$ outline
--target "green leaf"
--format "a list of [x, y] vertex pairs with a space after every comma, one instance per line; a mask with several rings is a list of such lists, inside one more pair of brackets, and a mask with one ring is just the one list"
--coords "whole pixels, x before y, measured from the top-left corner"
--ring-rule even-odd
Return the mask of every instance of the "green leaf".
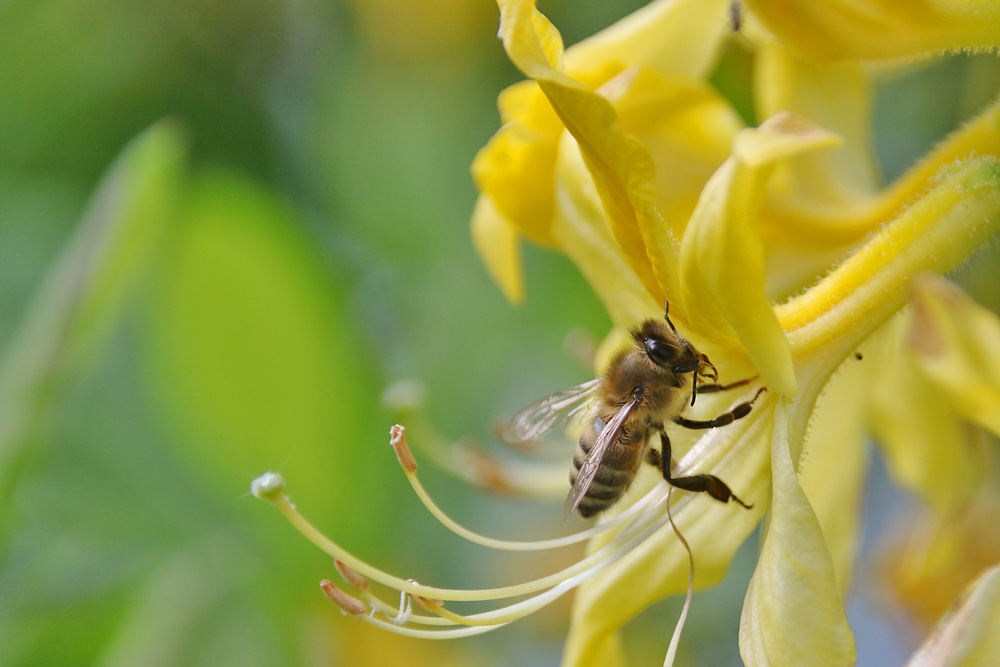
[[112, 328], [126, 296], [145, 273], [154, 258], [177, 197], [185, 153], [184, 139], [176, 125], [162, 121], [136, 138], [124, 150], [99, 185], [77, 230], [48, 274], [0, 363], [0, 507], [4, 507], [25, 454], [38, 442], [38, 429], [67, 376], [78, 369], [85, 357], [94, 355]]
[[351, 544], [389, 538], [368, 523], [386, 515], [392, 497], [378, 486], [385, 475], [399, 475], [388, 441], [388, 425], [377, 422], [372, 407], [378, 404], [373, 362], [353, 333], [358, 328], [344, 309], [342, 284], [338, 284], [302, 231], [293, 209], [263, 188], [236, 172], [215, 171], [202, 174], [193, 184], [190, 205], [157, 294], [149, 335], [153, 384], [182, 434], [178, 443], [203, 477], [230, 498], [246, 492], [251, 479], [269, 469], [279, 469], [288, 482], [288, 491], [309, 515]]

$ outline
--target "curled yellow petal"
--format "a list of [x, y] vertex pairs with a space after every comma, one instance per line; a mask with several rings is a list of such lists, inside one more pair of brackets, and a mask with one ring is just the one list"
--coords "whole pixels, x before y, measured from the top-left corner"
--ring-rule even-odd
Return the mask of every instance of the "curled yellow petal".
[[1000, 656], [1000, 633], [996, 632], [1000, 624], [1000, 566], [994, 566], [983, 574], [967, 591], [963, 597], [943, 620], [934, 633], [909, 663], [909, 667], [936, 667], [943, 666], [986, 667], [996, 664]]
[[824, 349], [823, 357], [837, 364], [892, 315], [902, 308], [908, 297], [908, 286], [917, 274], [927, 271], [942, 273], [951, 270], [1000, 229], [1000, 162], [990, 157], [955, 164], [943, 174], [937, 186], [882, 229], [840, 266], [807, 291], [776, 309], [782, 328], [786, 330], [795, 356], [803, 358]]
[[[778, 215], [791, 217], [795, 224], [773, 225], [775, 232], [786, 233], [808, 242], [807, 234], [812, 237], [812, 243], [836, 243], [853, 242], [885, 222], [937, 184], [941, 170], [950, 168], [955, 162], [979, 156], [1000, 154], [1000, 102], [995, 102], [980, 114], [953, 132], [937, 145], [909, 170], [890, 185], [865, 201], [862, 190], [856, 189], [853, 205], [841, 208], [827, 207], [818, 198], [804, 199], [797, 196], [782, 202], [775, 210]], [[858, 146], [849, 130], [844, 128], [847, 118], [829, 127], [837, 131], [846, 130], [849, 145]], [[845, 83], [841, 90], [849, 109], [853, 93], [850, 86]], [[852, 165], [845, 162], [840, 166], [864, 172], [855, 160]], [[831, 182], [839, 182], [843, 177], [831, 173], [827, 176]], [[830, 105], [837, 109], [841, 105]]]
[[576, 142], [566, 134], [560, 146], [556, 168], [559, 204], [553, 221], [552, 236], [558, 246], [575, 264], [601, 300], [615, 325], [626, 329], [647, 318], [662, 315], [662, 304], [652, 298], [620, 249], [607, 223], [601, 199], [593, 183]]
[[836, 145], [836, 137], [803, 119], [789, 114], [779, 114], [757, 128], [742, 130], [734, 142], [733, 155], [715, 174], [705, 188], [682, 240], [680, 261], [684, 300], [688, 311], [697, 313], [698, 320], [691, 324], [703, 335], [716, 341], [727, 339], [739, 341], [770, 388], [786, 396], [793, 396], [798, 390], [790, 351], [765, 289], [766, 266], [763, 245], [756, 232], [755, 223], [764, 199], [769, 176], [776, 161], [801, 152]]
[[855, 661], [854, 638], [848, 625], [830, 558], [819, 523], [797, 479], [789, 450], [786, 422], [786, 406], [780, 403], [776, 408], [771, 448], [771, 464], [773, 491], [770, 514], [760, 556], [745, 599], [740, 629], [740, 654], [747, 667], [781, 665], [812, 666], [853, 665]]
[[523, 235], [539, 245], [552, 246], [550, 227], [553, 213], [554, 165], [558, 134], [548, 134], [519, 121], [510, 121], [502, 127], [477, 155], [472, 166], [472, 172], [479, 192], [490, 199], [492, 207]]
[[908, 330], [907, 342], [922, 372], [947, 395], [951, 404], [958, 413], [1000, 436], [1000, 317], [977, 304], [958, 287], [940, 276], [924, 275], [915, 282], [913, 288], [913, 308]]
[[472, 218], [471, 229], [473, 242], [477, 251], [494, 281], [500, 286], [505, 296], [511, 303], [518, 304], [523, 300], [524, 288], [520, 247], [517, 233], [503, 216], [498, 212], [490, 199], [482, 194], [476, 204]]
[[1000, 5], [989, 0], [744, 0], [754, 13], [789, 48], [805, 60], [817, 63], [912, 58], [942, 51], [996, 47], [1000, 42]]
[[833, 150], [799, 155], [777, 166], [771, 182], [780, 185], [782, 197], [771, 197], [761, 221], [761, 236], [770, 244], [790, 243], [809, 249], [854, 244], [938, 183], [941, 170], [950, 168], [955, 162], [983, 155], [1000, 155], [1000, 100], [947, 136], [903, 175], [883, 190], [873, 189], [876, 179], [870, 145], [869, 115], [871, 102], [870, 77], [862, 66], [851, 63], [823, 67], [804, 64], [774, 42], [766, 42], [760, 47], [755, 74], [758, 84], [757, 109], [765, 114], [784, 109], [803, 115], [845, 138], [844, 145]]
[[575, 139], [599, 193], [613, 233], [632, 269], [655, 301], [660, 302], [676, 283], [675, 257], [669, 252], [662, 252], [660, 242], [663, 229], [663, 222], [656, 205], [655, 165], [647, 148], [637, 140], [622, 131], [611, 103], [598, 93], [566, 75], [545, 46], [551, 25], [538, 13], [531, 0], [501, 0], [501, 36], [510, 59], [526, 76], [535, 79], [568, 131]]

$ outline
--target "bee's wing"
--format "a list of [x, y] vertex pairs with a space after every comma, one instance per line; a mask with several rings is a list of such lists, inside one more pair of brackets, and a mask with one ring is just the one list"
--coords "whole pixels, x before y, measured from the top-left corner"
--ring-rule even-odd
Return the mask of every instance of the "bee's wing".
[[591, 485], [609, 446], [619, 437], [622, 427], [636, 405], [637, 401], [633, 399], [620, 408], [613, 418], [606, 423], [597, 438], [581, 468], [567, 499], [564, 515], [568, 518], [574, 513]]
[[512, 417], [499, 434], [499, 439], [504, 442], [515, 445], [539, 440], [547, 433], [559, 425], [565, 423], [580, 414], [587, 406], [599, 387], [600, 377], [546, 397], [525, 408]]

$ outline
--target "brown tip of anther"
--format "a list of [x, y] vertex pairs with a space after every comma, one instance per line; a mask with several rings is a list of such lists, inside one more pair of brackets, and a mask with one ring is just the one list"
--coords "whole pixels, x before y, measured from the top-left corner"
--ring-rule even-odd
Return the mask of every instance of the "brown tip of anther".
[[397, 424], [391, 427], [390, 432], [390, 443], [394, 449], [398, 460], [400, 464], [407, 473], [414, 473], [417, 468], [417, 464], [408, 446], [405, 436], [405, 430], [403, 426]]
[[334, 558], [335, 567], [346, 582], [358, 590], [368, 590], [369, 586], [369, 581], [364, 577], [342, 562]]
[[321, 589], [326, 596], [341, 607], [345, 611], [353, 615], [358, 616], [363, 615], [366, 610], [362, 601], [347, 594], [339, 589], [329, 580], [324, 580], [320, 582]]
[[[412, 594], [408, 594], [411, 600], [426, 611], [434, 613], [445, 605], [443, 600], [427, 598], [418, 595]], [[414, 579], [407, 579], [408, 582], [419, 585], [418, 581]]]

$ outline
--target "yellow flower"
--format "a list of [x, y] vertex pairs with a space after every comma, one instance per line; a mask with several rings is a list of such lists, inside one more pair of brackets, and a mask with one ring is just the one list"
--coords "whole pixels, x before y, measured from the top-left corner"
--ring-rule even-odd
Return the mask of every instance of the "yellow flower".
[[[958, 2], [908, 4], [872, 2], [877, 34], [849, 1], [801, 3], [783, 19], [780, 2], [753, 1], [740, 29], [755, 54], [755, 101], [761, 124], [747, 128], [729, 102], [705, 81], [730, 31], [729, 0], [659, 0], [603, 32], [564, 51], [560, 34], [529, 0], [500, 0], [500, 36], [511, 60], [528, 79], [505, 90], [498, 101], [503, 125], [472, 165], [480, 196], [472, 220], [472, 237], [489, 271], [512, 302], [524, 297], [519, 246], [523, 239], [558, 250], [573, 261], [607, 308], [615, 327], [598, 355], [599, 373], [631, 325], [661, 315], [665, 298], [681, 333], [708, 355], [726, 381], [755, 377], [744, 396], [700, 395], [696, 410], [720, 414], [764, 385], [768, 388], [746, 418], [706, 434], [677, 434], [678, 472], [712, 472], [754, 505], [748, 512], [701, 497], [682, 496], [672, 507], [676, 524], [692, 547], [697, 588], [720, 582], [735, 551], [765, 516], [764, 541], [740, 620], [740, 651], [746, 665], [854, 664], [854, 642], [842, 605], [851, 575], [867, 429], [892, 419], [871, 420], [866, 405], [895, 340], [896, 320], [918, 275], [948, 273], [1000, 230], [1000, 105], [994, 105], [934, 149], [893, 185], [879, 187], [870, 147], [871, 82], [862, 59], [917, 57], [936, 50], [996, 44], [996, 29], [970, 20]], [[578, 586], [564, 666], [621, 664], [620, 627], [652, 603], [687, 589], [688, 561], [663, 508], [667, 485], [652, 471], [641, 472], [630, 497], [596, 526], [566, 540], [507, 544], [472, 534], [442, 515], [419, 483], [401, 428], [392, 433], [398, 457], [420, 498], [450, 529], [480, 544], [509, 549], [546, 549], [589, 538], [588, 555], [562, 572], [517, 586], [470, 591], [425, 586], [377, 571], [318, 533], [295, 511], [276, 478], [259, 482], [255, 494], [270, 498], [304, 534], [339, 560], [353, 596], [326, 582], [323, 591], [350, 612], [373, 623], [419, 636], [457, 636], [485, 631], [524, 616]], [[911, 337], [924, 372], [986, 429], [996, 425], [999, 340], [983, 318], [969, 331], [938, 316], [950, 298], [919, 283]], [[923, 462], [925, 439], [887, 444], [916, 489], [934, 487]], [[504, 599], [529, 595], [521, 602], [470, 617], [451, 612], [450, 601]], [[399, 606], [373, 596], [368, 578], [401, 592]], [[903, 387], [894, 413], [904, 420], [915, 392]], [[493, 470], [495, 485], [516, 484]], [[959, 464], [949, 485], [969, 470]]]
[[[706, 60], [703, 52], [684, 53], [691, 44], [717, 46], [727, 3], [655, 2], [626, 21], [562, 54], [553, 28], [526, 2], [501, 2], [501, 35], [511, 59], [538, 86], [531, 107], [560, 117], [558, 152], [542, 161], [523, 160], [507, 175], [509, 193], [525, 192], [516, 182], [554, 183], [544, 214], [545, 240], [571, 257], [603, 300], [619, 328], [653, 315], [665, 294], [694, 342], [734, 378], [756, 373], [791, 403], [764, 402], [743, 422], [717, 435], [709, 468], [740, 488], [767, 491], [767, 440], [775, 493], [760, 561], [744, 610], [740, 648], [747, 663], [803, 664], [807, 653], [832, 663], [853, 663], [853, 649], [838, 593], [846, 589], [855, 525], [839, 517], [857, 490], [863, 458], [857, 453], [833, 468], [847, 478], [820, 483], [819, 465], [827, 452], [861, 451], [862, 430], [835, 414], [859, 413], [866, 376], [848, 367], [831, 383], [834, 371], [906, 303], [910, 279], [922, 271], [947, 272], [996, 232], [997, 172], [996, 160], [955, 162], [1000, 149], [997, 105], [952, 136], [889, 188], [878, 189], [869, 144], [870, 81], [866, 70], [855, 62], [822, 69], [787, 52], [783, 33], [749, 25], [757, 53], [756, 101], [765, 122], [757, 129], [739, 129], [724, 100], [707, 109], [696, 95]], [[614, 630], [658, 597], [683, 591], [684, 556], [663, 532], [587, 583], [578, 596], [565, 665], [614, 660]], [[701, 585], [720, 579], [732, 554], [757, 519], [712, 504], [689, 521], [682, 506], [677, 521], [694, 548]], [[491, 175], [475, 171], [482, 191], [472, 227], [506, 229], [507, 245], [477, 245], [501, 286], [519, 283], [516, 262], [506, 260], [518, 235], [535, 239], [534, 220], [494, 203], [502, 194], [481, 186]], [[834, 272], [776, 308], [769, 295], [789, 293], [823, 275], [830, 263], [847, 256]], [[663, 77], [663, 54], [701, 67]], [[685, 39], [670, 40], [660, 21], [675, 29], [686, 19]], [[803, 593], [775, 606], [774, 587]], [[718, 138], [731, 142], [728, 158], [718, 163]], [[713, 164], [718, 164], [709, 179], [683, 178]], [[492, 143], [477, 157], [477, 166], [489, 161]], [[693, 148], [680, 151], [678, 138], [691, 136]], [[677, 113], [669, 122], [672, 132], [663, 131], [659, 118]], [[828, 428], [806, 432], [814, 416]], [[792, 464], [810, 484], [804, 495]], [[500, 100], [505, 119], [519, 116]], [[548, 121], [547, 145], [556, 144]], [[640, 115], [628, 101], [642, 100]], [[814, 619], [813, 633], [800, 620]], [[577, 59], [578, 52], [603, 56]]]
[[923, 500], [925, 505], [899, 527], [882, 554], [884, 578], [893, 596], [919, 621], [928, 626], [942, 614], [954, 598], [984, 569], [1000, 560], [1000, 496], [994, 485], [988, 485], [994, 445], [987, 434], [1000, 435], [1000, 318], [976, 304], [956, 286], [941, 277], [927, 275], [915, 282], [912, 309], [897, 323], [903, 344], [895, 350], [879, 380], [871, 423], [889, 459], [895, 480]]

